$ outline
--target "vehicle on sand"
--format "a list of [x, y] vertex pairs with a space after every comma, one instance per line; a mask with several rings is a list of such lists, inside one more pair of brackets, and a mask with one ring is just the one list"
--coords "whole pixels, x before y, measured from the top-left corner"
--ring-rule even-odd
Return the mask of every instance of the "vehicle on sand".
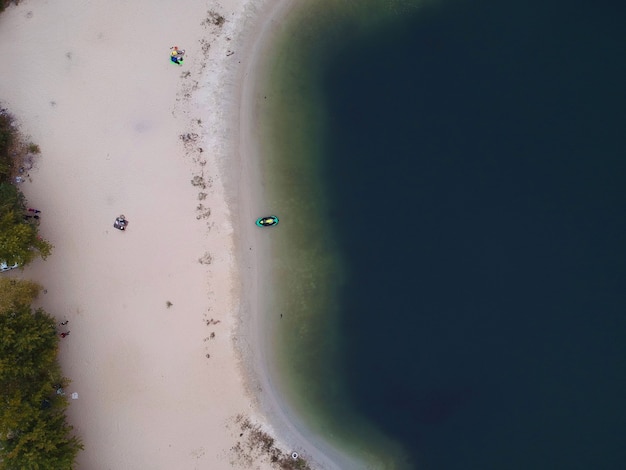
[[0, 264], [0, 272], [5, 272], [19, 267], [18, 263], [13, 264], [15, 265], [10, 266], [5, 262], [7, 261], [1, 261]]

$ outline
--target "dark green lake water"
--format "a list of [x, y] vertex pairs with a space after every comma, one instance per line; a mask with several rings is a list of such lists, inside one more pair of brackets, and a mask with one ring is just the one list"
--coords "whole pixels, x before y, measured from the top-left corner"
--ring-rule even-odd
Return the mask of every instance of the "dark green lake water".
[[313, 429], [333, 442], [368, 459], [374, 468], [467, 469], [622, 469], [626, 458], [623, 429], [626, 418], [626, 222], [626, 60], [626, 14], [624, 2], [442, 0], [414, 9], [412, 2], [309, 2], [283, 29], [272, 76], [264, 89], [259, 108], [265, 113], [267, 199], [282, 219], [274, 234], [274, 290], [279, 292], [270, 311], [277, 328], [275, 359], [282, 372], [279, 384]]

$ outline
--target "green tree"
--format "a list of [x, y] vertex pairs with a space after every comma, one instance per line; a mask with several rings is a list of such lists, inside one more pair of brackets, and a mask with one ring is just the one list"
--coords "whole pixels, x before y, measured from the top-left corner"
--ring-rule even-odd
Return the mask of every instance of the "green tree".
[[38, 235], [36, 219], [32, 218], [25, 218], [26, 209], [24, 196], [13, 183], [14, 169], [22, 167], [25, 158], [34, 153], [39, 153], [39, 147], [33, 143], [28, 143], [19, 133], [14, 125], [14, 117], [4, 109], [0, 109], [0, 262], [5, 262], [9, 265], [17, 264], [23, 266], [39, 256], [44, 259], [51, 253], [52, 245]]
[[5, 214], [11, 212], [16, 213], [25, 210], [25, 201], [22, 193], [13, 185], [9, 183], [0, 183], [0, 214]]
[[7, 310], [15, 308], [19, 306], [30, 305], [37, 296], [41, 290], [41, 286], [34, 282], [26, 280], [21, 280], [5, 277], [0, 277], [0, 310]]
[[16, 263], [20, 265], [26, 265], [38, 256], [41, 256], [44, 260], [51, 253], [52, 245], [45, 240], [39, 237], [37, 229], [33, 224], [26, 222], [17, 222], [14, 212], [0, 216], [0, 260], [4, 261], [9, 265]]
[[[13, 119], [11, 115], [4, 110], [0, 109], [0, 182], [7, 181], [10, 177], [14, 165], [13, 158], [11, 154], [11, 149], [13, 148], [16, 138], [15, 132], [13, 128]], [[1, 2], [0, 7], [3, 5]]]
[[4, 261], [9, 265], [16, 263], [20, 265], [26, 265], [39, 255], [44, 259], [50, 255], [52, 248], [51, 244], [38, 235], [37, 225], [33, 222], [28, 222], [24, 217], [26, 210], [23, 197], [16, 187], [7, 183], [0, 183], [0, 261]]
[[82, 448], [80, 440], [71, 434], [72, 428], [66, 422], [65, 413], [68, 403], [65, 396], [56, 392], [67, 385], [67, 379], [63, 378], [57, 360], [58, 340], [54, 319], [41, 309], [32, 310], [29, 304], [24, 303], [32, 286], [19, 286], [22, 292], [14, 296], [11, 305], [0, 308], [0, 393], [0, 470], [37, 469], [70, 470], [77, 454]]

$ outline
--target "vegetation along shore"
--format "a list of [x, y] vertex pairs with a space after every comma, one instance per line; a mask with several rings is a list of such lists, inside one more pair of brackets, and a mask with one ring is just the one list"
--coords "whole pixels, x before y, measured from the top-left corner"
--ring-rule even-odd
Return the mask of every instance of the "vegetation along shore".
[[[64, 391], [69, 382], [62, 374], [57, 358], [59, 337], [55, 319], [42, 309], [35, 309], [30, 305], [43, 288], [32, 281], [1, 277], [0, 282], [0, 386], [3, 404], [0, 408], [0, 469], [42, 468], [72, 469], [76, 456], [82, 447], [80, 439], [72, 433], [72, 427], [67, 423], [65, 413], [69, 403]], [[5, 110], [0, 110], [0, 263], [8, 270], [12, 267], [23, 267], [38, 257], [47, 258], [53, 246], [38, 234], [37, 218], [29, 214], [25, 199], [18, 187], [29, 165], [39, 152], [38, 147], [26, 141], [18, 132], [12, 116]]]

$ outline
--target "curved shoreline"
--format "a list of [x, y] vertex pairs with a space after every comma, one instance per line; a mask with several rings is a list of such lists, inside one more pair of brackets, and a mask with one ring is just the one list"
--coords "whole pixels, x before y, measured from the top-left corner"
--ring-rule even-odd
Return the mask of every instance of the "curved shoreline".
[[260, 119], [257, 102], [261, 100], [262, 88], [269, 78], [270, 72], [262, 62], [278, 44], [279, 34], [271, 27], [289, 20], [288, 15], [298, 8], [296, 0], [282, 0], [276, 6], [263, 5], [268, 10], [262, 14], [263, 20], [254, 32], [243, 61], [246, 65], [240, 73], [239, 152], [240, 166], [238, 193], [240, 202], [238, 232], [243, 234], [238, 241], [240, 258], [239, 265], [243, 290], [247, 293], [239, 297], [247, 302], [242, 308], [238, 330], [242, 339], [237, 341], [250, 387], [258, 398], [258, 405], [276, 435], [290, 451], [296, 451], [316, 468], [327, 469], [359, 469], [369, 467], [365, 463], [333, 446], [322, 437], [312, 433], [278, 389], [276, 383], [280, 373], [268, 358], [272, 347], [269, 341], [264, 306], [269, 304], [268, 300], [274, 287], [269, 269], [270, 245], [271, 232], [259, 230], [251, 222], [260, 214], [273, 209], [266, 206], [264, 198], [264, 184], [259, 178], [265, 157], [261, 151], [263, 135], [255, 124]]
[[239, 124], [239, 133], [237, 139], [238, 174], [233, 176], [233, 196], [237, 203], [232, 203], [238, 210], [233, 211], [238, 217], [235, 224], [240, 235], [237, 240], [239, 259], [240, 289], [246, 295], [238, 295], [242, 302], [235, 341], [242, 360], [247, 387], [266, 421], [264, 425], [281, 441], [280, 445], [287, 452], [296, 451], [315, 468], [326, 469], [353, 468], [354, 463], [339, 454], [313, 435], [306, 435], [306, 426], [282, 402], [272, 381], [267, 356], [271, 347], [266, 336], [263, 306], [267, 304], [267, 287], [270, 292], [272, 287], [262, 266], [268, 266], [269, 248], [267, 233], [259, 231], [250, 221], [265, 210], [263, 182], [259, 178], [263, 157], [260, 150], [261, 135], [255, 125], [260, 118], [256, 109], [256, 96], [268, 72], [262, 64], [263, 53], [272, 48], [275, 35], [271, 26], [285, 20], [292, 9], [297, 8], [295, 0], [282, 0], [274, 6], [267, 2], [254, 13], [264, 19], [257, 23], [249, 35], [237, 81], [237, 94], [240, 106], [235, 119]]

